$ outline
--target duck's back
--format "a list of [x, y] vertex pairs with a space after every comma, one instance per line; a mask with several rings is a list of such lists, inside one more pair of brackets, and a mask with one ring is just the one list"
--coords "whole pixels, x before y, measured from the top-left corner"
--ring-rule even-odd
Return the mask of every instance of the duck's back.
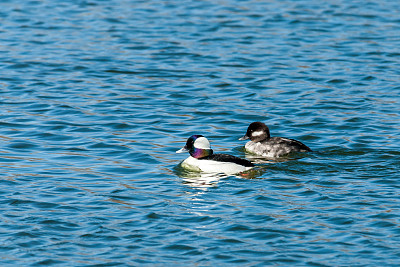
[[254, 167], [254, 164], [247, 160], [234, 156], [227, 154], [213, 154], [211, 155], [201, 159], [202, 160], [211, 160], [222, 163], [231, 163], [241, 165], [245, 167]]
[[311, 150], [310, 148], [299, 141], [292, 139], [280, 137], [273, 137], [261, 142], [256, 142], [250, 141], [246, 144], [245, 148], [250, 152], [261, 156], [273, 158], [284, 156], [294, 152], [310, 152]]

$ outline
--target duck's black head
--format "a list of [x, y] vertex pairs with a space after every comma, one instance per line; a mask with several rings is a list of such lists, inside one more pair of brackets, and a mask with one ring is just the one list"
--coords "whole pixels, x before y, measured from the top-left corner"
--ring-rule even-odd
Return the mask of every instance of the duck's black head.
[[269, 129], [264, 123], [260, 122], [254, 122], [250, 124], [245, 135], [241, 138], [238, 140], [244, 140], [249, 139], [254, 142], [260, 142], [270, 138], [270, 134]]
[[201, 158], [209, 156], [213, 154], [213, 151], [207, 138], [201, 135], [192, 135], [192, 136], [188, 138], [185, 146], [181, 149], [177, 151], [177, 153], [188, 152], [189, 152], [192, 157], [197, 158]]

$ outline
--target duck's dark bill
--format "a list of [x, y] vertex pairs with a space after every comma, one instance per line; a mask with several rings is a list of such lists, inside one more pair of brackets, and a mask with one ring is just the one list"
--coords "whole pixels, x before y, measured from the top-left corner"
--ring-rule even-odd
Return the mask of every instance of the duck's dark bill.
[[188, 152], [188, 149], [185, 147], [182, 148], [176, 151], [176, 153], [183, 153]]
[[237, 140], [246, 140], [250, 138], [246, 135], [242, 137]]

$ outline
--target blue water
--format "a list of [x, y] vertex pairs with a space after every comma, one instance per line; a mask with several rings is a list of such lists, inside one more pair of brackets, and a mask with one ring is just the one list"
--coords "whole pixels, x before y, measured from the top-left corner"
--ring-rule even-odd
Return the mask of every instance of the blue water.
[[[362, 1], [238, 1], [142, 1], [112, 0], [52, 1], [48, 0], [12, 1], [0, 2], [0, 262], [2, 266], [345, 266], [400, 266], [400, 260], [400, 104], [400, 6], [397, 1], [384, 0]], [[251, 159], [257, 163], [257, 168], [246, 176], [206, 175], [184, 171], [178, 164], [189, 155], [175, 154], [192, 134], [203, 134], [210, 140], [214, 151]], [[238, 140], [252, 121], [262, 121], [269, 125], [272, 135], [297, 139], [312, 148], [314, 152], [275, 162], [251, 158], [243, 149], [244, 142]]]

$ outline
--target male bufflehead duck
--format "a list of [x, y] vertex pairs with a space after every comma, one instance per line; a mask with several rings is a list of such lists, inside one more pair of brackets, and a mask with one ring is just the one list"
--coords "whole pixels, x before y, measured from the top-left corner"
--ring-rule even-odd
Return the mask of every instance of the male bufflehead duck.
[[201, 171], [211, 173], [217, 173], [234, 174], [242, 172], [250, 169], [255, 166], [250, 161], [226, 154], [213, 154], [213, 150], [212, 150], [208, 139], [201, 135], [192, 135], [187, 141], [185, 146], [181, 149], [175, 152], [178, 153], [189, 152], [190, 156], [181, 163], [183, 168], [189, 169], [195, 171]]
[[245, 149], [250, 152], [258, 155], [271, 158], [275, 158], [279, 157], [284, 156], [292, 152], [308, 152], [312, 151], [309, 147], [298, 141], [297, 140], [280, 137], [271, 137], [270, 134], [269, 129], [264, 123], [260, 122], [252, 122], [249, 126], [245, 135], [238, 140], [244, 140], [249, 139], [252, 141], [246, 142]]

